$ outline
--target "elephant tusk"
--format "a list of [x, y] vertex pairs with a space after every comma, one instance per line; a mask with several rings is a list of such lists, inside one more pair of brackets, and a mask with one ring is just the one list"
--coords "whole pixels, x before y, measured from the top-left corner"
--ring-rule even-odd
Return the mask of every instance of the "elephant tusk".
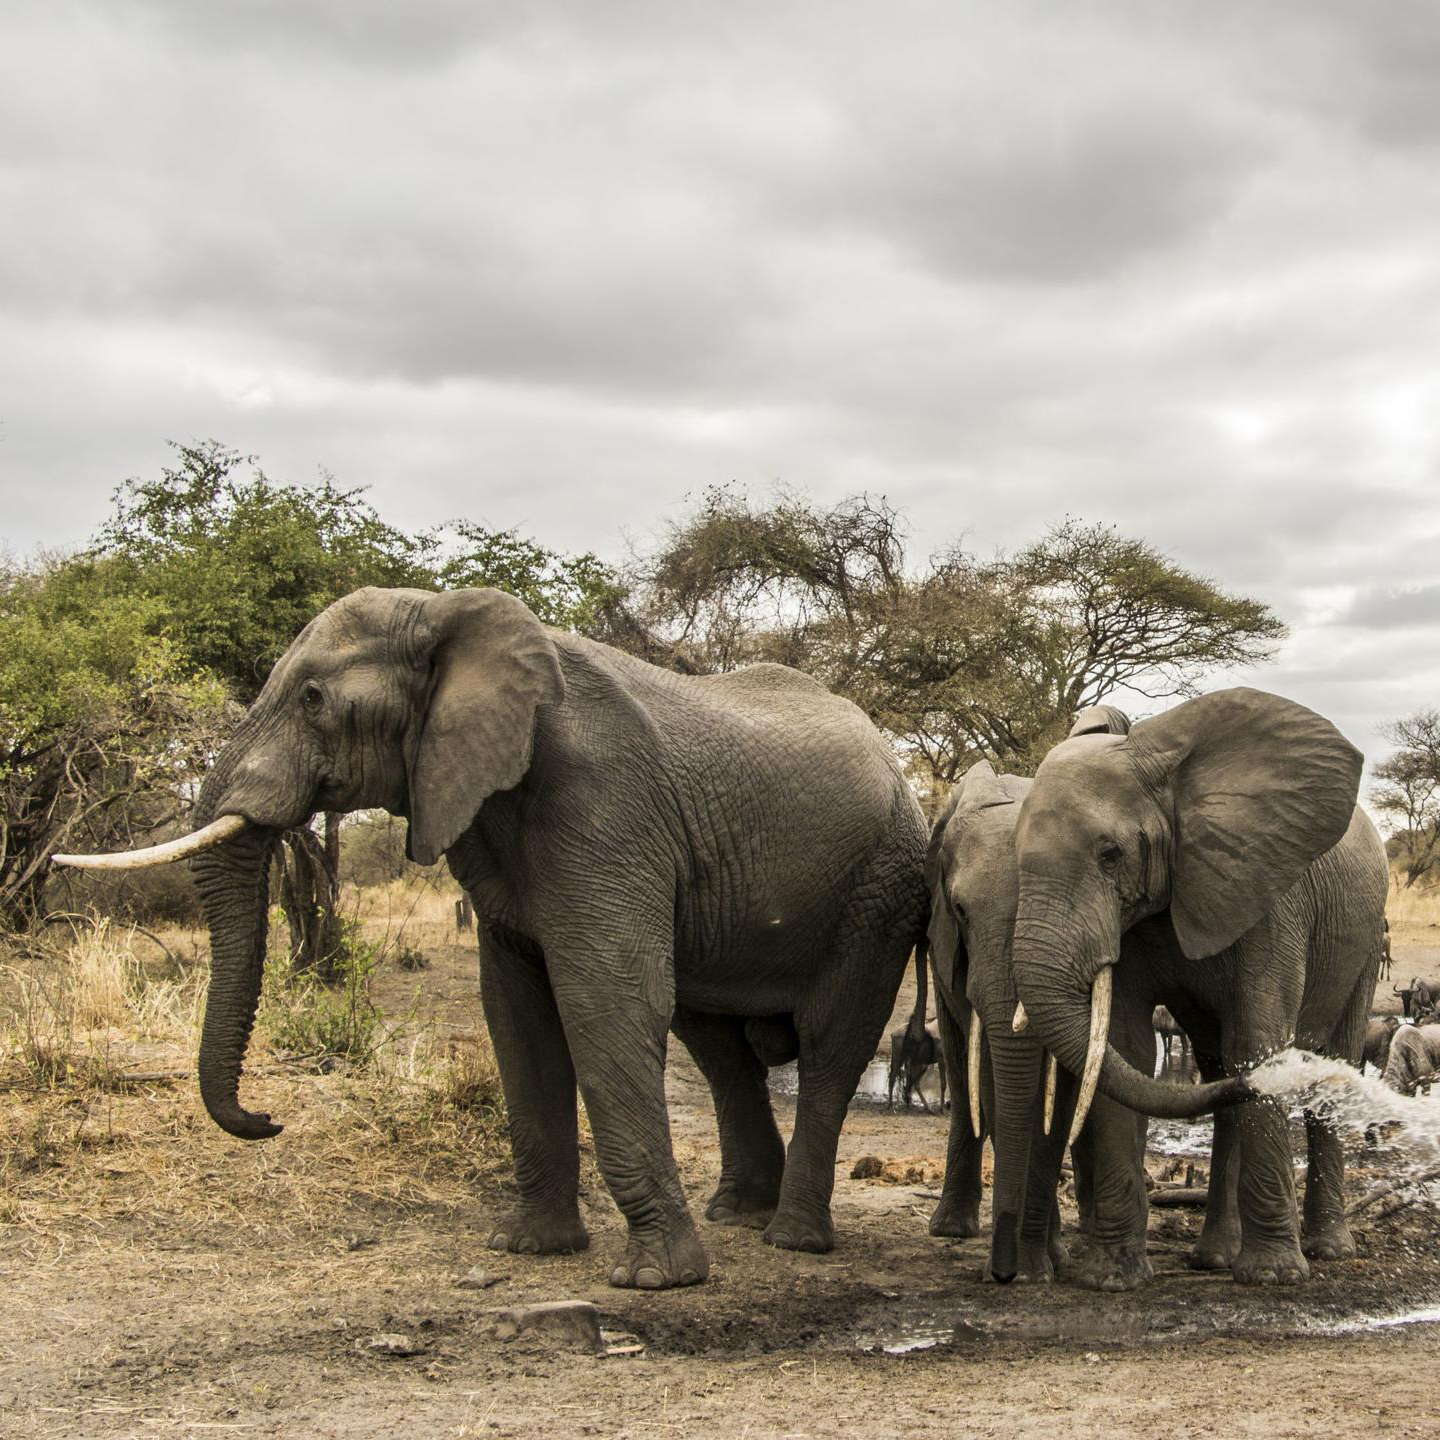
[[211, 848], [245, 829], [249, 822], [242, 815], [226, 814], [199, 830], [171, 841], [142, 849], [104, 854], [55, 854], [51, 856], [52, 864], [84, 869], [129, 870], [147, 868], [175, 862]]
[[1058, 1075], [1058, 1065], [1055, 1055], [1047, 1053], [1046, 1057], [1043, 1122], [1043, 1133], [1048, 1136], [1051, 1132], [1054, 1117]]
[[967, 1047], [968, 1093], [970, 1116], [973, 1133], [977, 1139], [982, 1133], [980, 1102], [982, 1024], [978, 1011], [972, 1008]]
[[1111, 968], [1107, 965], [1096, 974], [1092, 988], [1090, 1033], [1081, 1087], [1069, 1136], [1069, 1143], [1073, 1145], [1084, 1124], [1095, 1095], [1106, 1053], [1112, 995], [1113, 975]]
[[1018, 1034], [1022, 1033], [1028, 1028], [1029, 1018], [1022, 1001], [1017, 1003], [1012, 1022], [1012, 1032]]

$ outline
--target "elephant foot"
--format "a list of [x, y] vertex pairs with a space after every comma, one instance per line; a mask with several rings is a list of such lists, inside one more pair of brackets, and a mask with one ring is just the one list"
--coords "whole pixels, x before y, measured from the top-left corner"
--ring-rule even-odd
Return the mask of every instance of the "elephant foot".
[[1198, 1243], [1187, 1253], [1186, 1262], [1188, 1268], [1198, 1271], [1220, 1271], [1232, 1268], [1234, 1253], [1228, 1246]]
[[530, 1213], [522, 1210], [501, 1222], [487, 1239], [487, 1247], [492, 1250], [531, 1255], [539, 1255], [582, 1252], [589, 1248], [590, 1236], [578, 1214], [560, 1216], [541, 1213]]
[[1066, 1268], [1066, 1278], [1084, 1288], [1113, 1293], [1137, 1289], [1153, 1278], [1153, 1270], [1142, 1244], [1103, 1245], [1093, 1244], [1076, 1260]]
[[1199, 1271], [1217, 1271], [1230, 1269], [1240, 1249], [1240, 1238], [1237, 1230], [1230, 1232], [1219, 1229], [1207, 1233], [1204, 1229], [1185, 1259], [1189, 1268]]
[[722, 1178], [705, 1209], [705, 1218], [713, 1223], [732, 1226], [750, 1224], [754, 1225], [770, 1218], [779, 1203], [780, 1179], [761, 1181], [733, 1181]]
[[701, 1283], [708, 1277], [709, 1261], [703, 1246], [694, 1231], [688, 1229], [671, 1236], [630, 1236], [626, 1249], [611, 1272], [608, 1283], [618, 1288], [661, 1289]]
[[1302, 1254], [1310, 1259], [1325, 1260], [1344, 1260], [1356, 1258], [1357, 1248], [1350, 1230], [1341, 1217], [1328, 1226], [1306, 1233], [1302, 1239]]
[[1265, 1246], [1253, 1245], [1243, 1247], [1231, 1266], [1236, 1283], [1251, 1285], [1299, 1285], [1309, 1278], [1309, 1264], [1294, 1243], [1285, 1244]]
[[828, 1253], [834, 1247], [834, 1229], [828, 1213], [817, 1216], [785, 1211], [782, 1207], [774, 1216], [764, 1232], [765, 1242], [776, 1247], [808, 1253]]
[[929, 1234], [936, 1237], [971, 1238], [980, 1233], [978, 1200], [968, 1202], [956, 1200], [943, 1194], [929, 1222]]
[[[1031, 1284], [1052, 1284], [1056, 1281], [1058, 1272], [1051, 1246], [1046, 1242], [1034, 1243], [1021, 1240], [1017, 1248], [1015, 1274], [1002, 1283]], [[997, 1278], [993, 1272], [993, 1256], [988, 1259], [982, 1272], [982, 1280], [986, 1283], [995, 1283]]]

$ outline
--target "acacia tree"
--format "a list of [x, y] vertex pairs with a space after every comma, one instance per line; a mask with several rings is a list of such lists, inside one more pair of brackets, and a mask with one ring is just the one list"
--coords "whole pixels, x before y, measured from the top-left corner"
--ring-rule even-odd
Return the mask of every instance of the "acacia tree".
[[1259, 601], [1227, 593], [1139, 540], [1069, 519], [1015, 554], [982, 559], [954, 547], [915, 570], [906, 561], [903, 520], [883, 497], [855, 496], [828, 508], [786, 493], [763, 507], [724, 487], [708, 492], [694, 514], [672, 527], [655, 553], [637, 563], [635, 603], [646, 635], [663, 637], [676, 661], [690, 670], [720, 670], [775, 659], [807, 671], [854, 701], [897, 740], [924, 783], [947, 785], [978, 758], [1027, 772], [1065, 732], [1076, 711], [1123, 688], [1158, 699], [1188, 694], [1213, 669], [1263, 660], [1285, 631], [1277, 617]]
[[1392, 819], [1392, 834], [1399, 842], [1399, 856], [1408, 889], [1440, 865], [1440, 710], [1424, 709], [1383, 726], [1382, 736], [1397, 749], [1375, 767], [1370, 799], [1377, 810]]

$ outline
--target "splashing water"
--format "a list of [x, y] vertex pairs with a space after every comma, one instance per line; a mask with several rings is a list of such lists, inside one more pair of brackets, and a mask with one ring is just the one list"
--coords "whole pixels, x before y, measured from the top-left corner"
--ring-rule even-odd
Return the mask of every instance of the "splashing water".
[[1253, 1090], [1283, 1103], [1292, 1111], [1309, 1110], [1343, 1135], [1359, 1140], [1379, 1130], [1389, 1144], [1404, 1152], [1415, 1171], [1440, 1165], [1440, 1101], [1402, 1095], [1384, 1084], [1378, 1077], [1366, 1076], [1344, 1061], [1289, 1047], [1266, 1060], [1245, 1077]]

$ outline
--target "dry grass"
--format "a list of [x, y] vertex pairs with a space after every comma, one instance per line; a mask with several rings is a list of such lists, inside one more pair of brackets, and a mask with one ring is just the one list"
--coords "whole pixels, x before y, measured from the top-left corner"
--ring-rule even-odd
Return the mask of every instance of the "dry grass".
[[1418, 926], [1440, 926], [1440, 884], [1426, 885], [1422, 883], [1406, 888], [1401, 874], [1392, 870], [1391, 888], [1386, 907], [1386, 913], [1392, 927], [1399, 925]]
[[[251, 1044], [243, 1086], [245, 1104], [270, 1111], [288, 1127], [281, 1138], [253, 1146], [225, 1137], [205, 1115], [191, 1080], [206, 986], [204, 937], [179, 933], [154, 938], [99, 920], [8, 944], [0, 954], [0, 1223], [58, 1237], [82, 1218], [202, 1231], [214, 1225], [333, 1233], [336, 1220], [467, 1204], [476, 1181], [493, 1173], [507, 1153], [498, 1071], [484, 1030], [455, 1036], [402, 1014], [368, 1063], [327, 1074], [314, 1061], [295, 1064], [266, 1044], [263, 1024]], [[385, 886], [386, 894], [355, 896], [367, 941], [391, 959], [430, 930], [445, 946], [455, 947], [454, 917], [444, 896]]]

